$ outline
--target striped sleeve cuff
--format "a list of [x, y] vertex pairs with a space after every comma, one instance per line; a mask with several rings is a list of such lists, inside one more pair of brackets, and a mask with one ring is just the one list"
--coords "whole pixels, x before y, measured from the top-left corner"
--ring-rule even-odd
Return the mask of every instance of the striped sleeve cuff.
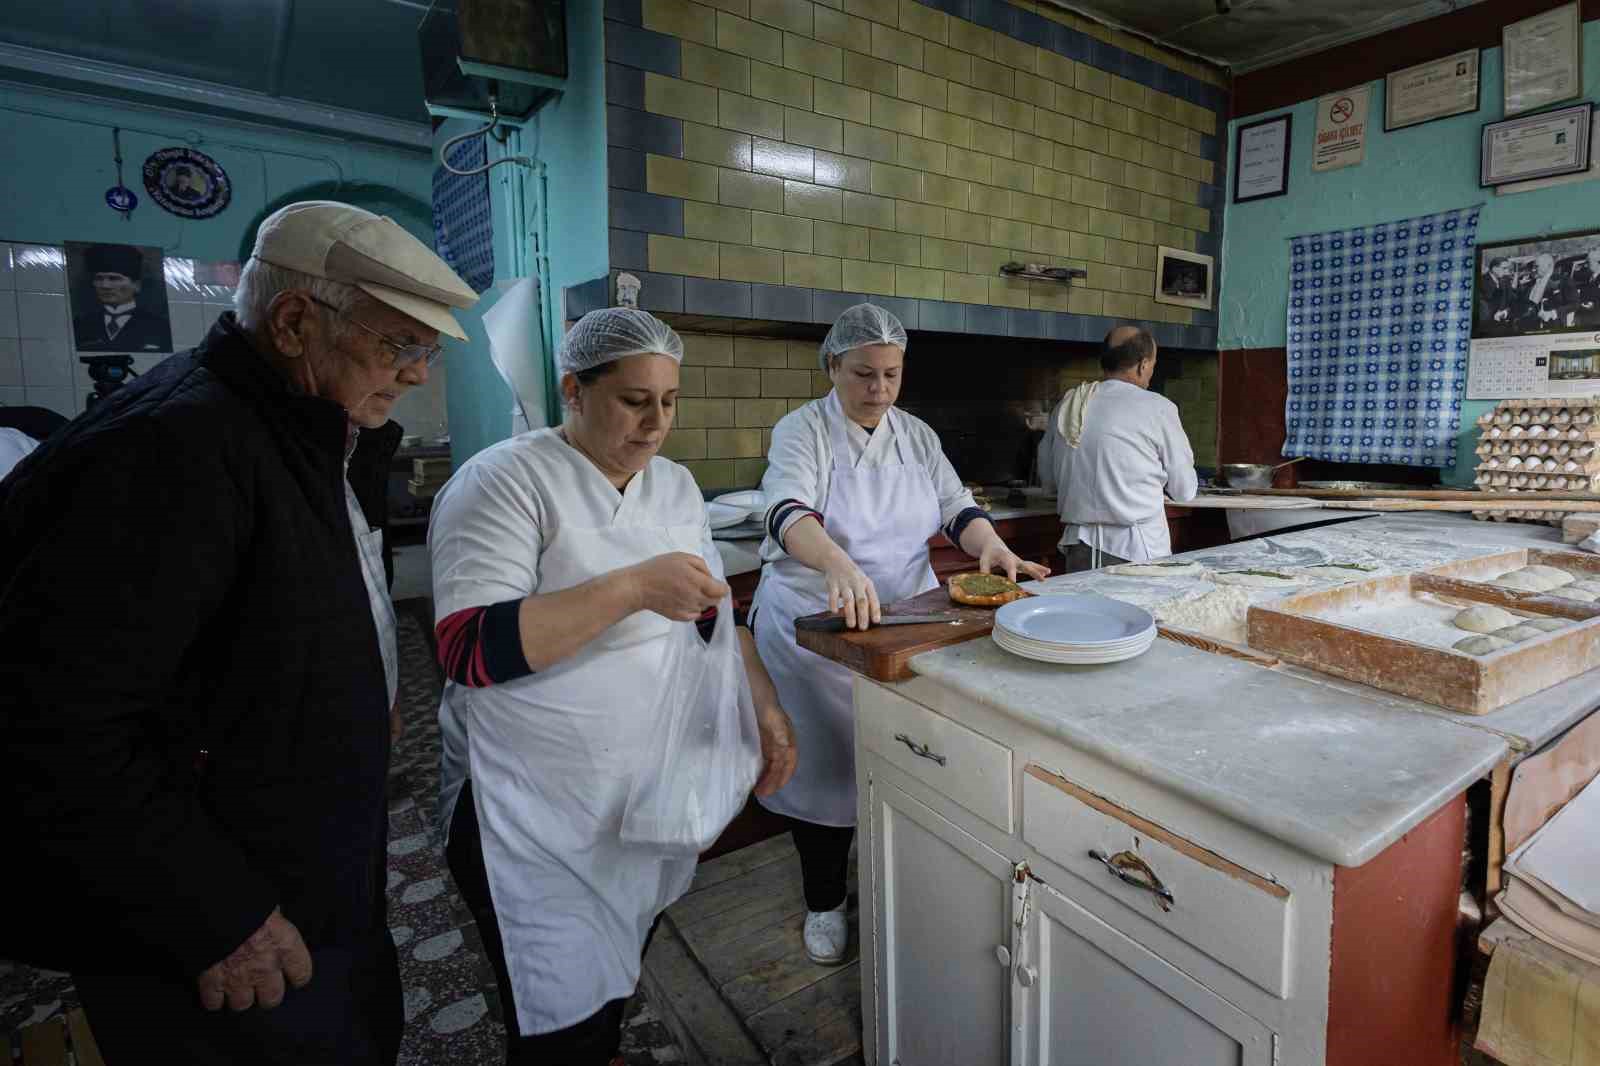
[[780, 501], [769, 510], [767, 532], [777, 544], [783, 547], [783, 539], [789, 529], [796, 522], [808, 516], [816, 518], [819, 524], [823, 523], [823, 517], [821, 513], [795, 499], [785, 499]]
[[988, 513], [976, 505], [962, 510], [944, 527], [944, 532], [948, 539], [956, 546], [960, 546], [960, 539], [966, 528], [975, 520], [988, 518]]
[[471, 687], [486, 687], [531, 675], [534, 671], [528, 665], [522, 650], [519, 619], [520, 600], [510, 600], [486, 607], [469, 608], [453, 613], [438, 623], [436, 631], [440, 664], [451, 681]]

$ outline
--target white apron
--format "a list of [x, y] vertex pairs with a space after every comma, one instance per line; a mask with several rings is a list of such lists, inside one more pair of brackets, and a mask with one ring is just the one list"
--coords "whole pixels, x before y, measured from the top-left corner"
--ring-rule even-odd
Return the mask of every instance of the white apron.
[[[561, 1029], [587, 1018], [608, 1001], [634, 993], [643, 941], [656, 915], [688, 888], [697, 858], [673, 858], [619, 842], [618, 831], [631, 779], [652, 733], [660, 663], [671, 622], [650, 612], [637, 612], [611, 627], [571, 658], [529, 677], [483, 689], [454, 688], [470, 721], [453, 721], [456, 742], [465, 741], [488, 878], [501, 933], [520, 1031], [529, 1035]], [[609, 527], [563, 526], [539, 557], [539, 593], [556, 592], [670, 551], [699, 554], [703, 525], [664, 526], [638, 503], [645, 472], [631, 480]]]
[[[851, 670], [797, 646], [794, 625], [795, 618], [827, 610], [826, 596], [814, 571], [799, 580], [782, 572], [791, 568], [768, 566], [755, 595], [755, 634], [759, 653], [777, 689], [781, 705], [792, 718], [799, 759], [795, 774], [782, 790], [759, 801], [771, 811], [821, 825], [854, 826], [857, 820], [854, 760], [854, 719]], [[827, 410], [834, 461], [823, 516], [826, 533], [872, 580], [883, 605], [933, 589], [937, 584], [929, 563], [927, 541], [939, 531], [940, 508], [931, 477], [920, 464], [908, 463], [904, 435], [892, 407], [883, 420], [893, 435], [897, 460], [891, 465], [853, 468], [842, 413], [834, 399]]]

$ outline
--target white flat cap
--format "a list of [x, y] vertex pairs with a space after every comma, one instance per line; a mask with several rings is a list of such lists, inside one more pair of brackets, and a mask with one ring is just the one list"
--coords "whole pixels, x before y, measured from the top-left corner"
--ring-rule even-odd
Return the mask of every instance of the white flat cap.
[[471, 308], [479, 296], [435, 253], [392, 220], [344, 203], [329, 201], [305, 201], [287, 205], [264, 220], [258, 230], [252, 256], [274, 266], [353, 285], [379, 301], [448, 336], [463, 340], [468, 337], [448, 308]]

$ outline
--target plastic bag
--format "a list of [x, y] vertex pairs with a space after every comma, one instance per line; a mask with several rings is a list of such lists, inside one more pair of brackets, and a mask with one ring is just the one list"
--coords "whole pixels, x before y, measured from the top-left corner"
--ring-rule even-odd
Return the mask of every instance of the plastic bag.
[[711, 641], [702, 641], [693, 623], [674, 623], [663, 663], [663, 685], [653, 718], [655, 729], [644, 760], [635, 773], [619, 830], [622, 841], [680, 854], [698, 854], [710, 846], [744, 806], [763, 765], [753, 700], [740, 651], [731, 597], [721, 602]]

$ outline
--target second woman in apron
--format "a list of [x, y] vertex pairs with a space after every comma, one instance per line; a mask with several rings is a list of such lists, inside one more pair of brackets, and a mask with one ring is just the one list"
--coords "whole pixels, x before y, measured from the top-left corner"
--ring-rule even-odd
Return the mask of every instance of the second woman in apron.
[[979, 561], [979, 569], [1044, 577], [1048, 569], [1022, 560], [1007, 548], [945, 457], [936, 434], [926, 423], [894, 407], [900, 389], [907, 335], [896, 316], [873, 304], [859, 304], [844, 311], [822, 343], [819, 360], [835, 386], [828, 395], [786, 415], [775, 427], [762, 489], [768, 503], [763, 573], [752, 616], [758, 649], [793, 723], [803, 758], [788, 786], [761, 801], [770, 811], [793, 818], [793, 835], [801, 860], [806, 900], [805, 947], [813, 961], [826, 965], [844, 962], [849, 939], [845, 911], [847, 861], [857, 815], [850, 671], [795, 644], [795, 618], [827, 610], [841, 610], [851, 627], [866, 628], [884, 605], [932, 589], [936, 584], [929, 562], [928, 539], [941, 532]]

